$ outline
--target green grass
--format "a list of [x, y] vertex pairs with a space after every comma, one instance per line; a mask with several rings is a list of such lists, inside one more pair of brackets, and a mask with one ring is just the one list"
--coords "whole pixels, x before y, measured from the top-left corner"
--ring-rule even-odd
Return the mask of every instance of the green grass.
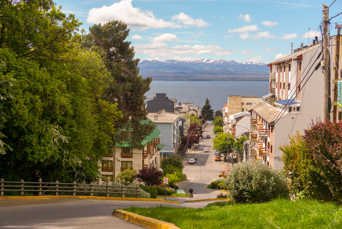
[[189, 194], [184, 194], [178, 193], [174, 193], [170, 196], [173, 197], [188, 197], [191, 195]]
[[215, 203], [203, 208], [184, 208], [162, 207], [142, 208], [132, 207], [124, 210], [149, 217], [154, 218], [168, 222], [173, 223], [182, 229], [208, 229], [213, 228], [217, 229], [232, 228], [258, 228], [262, 229], [267, 228], [292, 228], [296, 229], [303, 228], [342, 228], [342, 208], [334, 203], [327, 203], [321, 204], [316, 201], [310, 200], [299, 200], [294, 202], [289, 200], [281, 199], [277, 199], [267, 203], [249, 204], [231, 204], [228, 201]]

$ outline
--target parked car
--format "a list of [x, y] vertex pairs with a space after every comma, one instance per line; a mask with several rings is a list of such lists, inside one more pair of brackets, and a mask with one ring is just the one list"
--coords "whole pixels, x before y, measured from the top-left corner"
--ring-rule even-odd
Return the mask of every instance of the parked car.
[[194, 148], [198, 148], [199, 146], [199, 144], [198, 143], [194, 143]]
[[215, 161], [221, 161], [221, 156], [215, 156]]
[[210, 138], [210, 135], [207, 135], [207, 138]]
[[195, 159], [194, 158], [190, 158], [188, 163], [190, 164], [194, 164], [195, 163]]
[[220, 153], [217, 151], [215, 151], [215, 156], [220, 156]]
[[210, 151], [209, 147], [205, 147], [204, 150], [204, 152], [209, 152]]

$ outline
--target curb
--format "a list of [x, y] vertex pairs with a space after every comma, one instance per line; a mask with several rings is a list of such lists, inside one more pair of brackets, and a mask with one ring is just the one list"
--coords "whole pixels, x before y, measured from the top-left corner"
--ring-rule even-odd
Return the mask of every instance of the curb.
[[138, 198], [130, 198], [110, 197], [105, 197], [85, 196], [6, 196], [4, 197], [0, 197], [0, 200], [16, 200], [35, 199], [90, 199], [109, 200], [120, 200], [139, 201], [153, 201], [166, 202], [171, 203], [180, 204], [179, 202], [175, 201], [159, 199]]
[[133, 213], [122, 210], [115, 210], [113, 214], [113, 215], [126, 220], [132, 223], [139, 225], [144, 226], [148, 228], [155, 229], [178, 229], [180, 228], [174, 225], [174, 224], [155, 219], [143, 216]]
[[226, 201], [231, 199], [229, 198], [215, 198], [213, 199], [205, 199], [191, 200], [187, 200], [184, 202], [194, 202], [209, 201], [219, 200]]

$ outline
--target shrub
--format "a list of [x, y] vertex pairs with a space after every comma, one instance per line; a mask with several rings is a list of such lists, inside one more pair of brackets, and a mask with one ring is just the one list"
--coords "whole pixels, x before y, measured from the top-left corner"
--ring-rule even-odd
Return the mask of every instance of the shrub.
[[172, 164], [168, 165], [165, 165], [163, 168], [163, 175], [165, 176], [167, 174], [172, 174], [176, 172], [182, 172], [182, 169], [172, 165]]
[[217, 198], [228, 198], [228, 194], [220, 193], [217, 195]]
[[156, 187], [147, 186], [141, 185], [138, 186], [143, 189], [145, 191], [149, 193], [150, 193], [152, 199], [153, 198], [157, 198], [158, 192]]
[[[156, 187], [157, 189], [158, 195], [165, 195], [165, 188], [160, 187]], [[171, 196], [173, 194], [172, 190], [171, 190], [167, 188], [166, 190], [166, 194], [167, 196]]]
[[219, 179], [217, 180], [216, 180], [212, 182], [206, 187], [209, 189], [225, 189], [226, 185], [224, 181], [225, 180]]
[[146, 185], [151, 186], [158, 185], [162, 183], [161, 177], [163, 176], [162, 172], [154, 167], [150, 168], [144, 168], [141, 170], [139, 170], [139, 172], [136, 176], [139, 180], [144, 182]]
[[166, 174], [167, 179], [168, 177], [168, 182], [170, 187], [176, 189], [178, 189], [178, 186], [177, 188], [176, 183], [182, 181], [186, 179], [186, 175], [180, 172], [176, 172], [172, 174]]
[[132, 183], [133, 183], [133, 182], [135, 178], [135, 176], [137, 172], [137, 170], [133, 169], [134, 170], [127, 169], [121, 172], [116, 176], [115, 180], [118, 181], [119, 178], [121, 181], [125, 180], [125, 182]]
[[230, 200], [226, 201], [221, 201], [208, 204], [206, 207], [211, 207], [213, 206], [222, 207], [230, 205], [231, 205], [234, 203]]
[[280, 171], [274, 170], [269, 167], [265, 164], [261, 162], [253, 162], [247, 161], [234, 165], [228, 176], [225, 180], [226, 185], [231, 197], [234, 202], [263, 202], [268, 201], [275, 198], [279, 196], [281, 197], [288, 198], [289, 192], [287, 185], [286, 180], [284, 176]]

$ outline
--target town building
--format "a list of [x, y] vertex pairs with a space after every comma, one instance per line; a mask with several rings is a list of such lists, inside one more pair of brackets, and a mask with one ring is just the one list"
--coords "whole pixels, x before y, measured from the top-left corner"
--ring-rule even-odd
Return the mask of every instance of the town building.
[[156, 95], [154, 98], [150, 98], [146, 100], [147, 108], [148, 112], [151, 113], [155, 113], [163, 109], [167, 112], [175, 113], [174, 112], [175, 104], [177, 101], [177, 99], [173, 98], [168, 98], [165, 93], [156, 93]]
[[[109, 154], [103, 157], [99, 162], [101, 169], [102, 180], [107, 180], [108, 178], [111, 183], [119, 173], [127, 169], [135, 169], [138, 171], [144, 168], [160, 168], [160, 151], [162, 147], [159, 136], [160, 130], [156, 127], [140, 144], [142, 149], [134, 148], [132, 146], [132, 139], [128, 139], [124, 141], [116, 143], [115, 146]], [[142, 123], [150, 122], [150, 120], [143, 120]]]
[[167, 112], [164, 110], [162, 110], [156, 113], [150, 113], [148, 114], [148, 118], [152, 120], [160, 131], [159, 138], [160, 138], [163, 149], [160, 153], [164, 156], [170, 153], [176, 153], [178, 149], [179, 138], [180, 134], [179, 128], [183, 123], [180, 119], [179, 115], [174, 113]]
[[229, 116], [240, 112], [244, 112], [248, 111], [251, 106], [262, 100], [262, 98], [258, 98], [257, 96], [251, 96], [233, 95], [229, 95], [228, 98], [227, 105], [226, 103], [222, 109], [223, 111], [223, 118], [224, 123], [228, 123], [229, 121]]
[[193, 105], [192, 101], [187, 103], [184, 103], [180, 105], [175, 107], [175, 108], [178, 112], [180, 116], [186, 115], [192, 115], [192, 114], [198, 117], [199, 117], [200, 113], [200, 107], [198, 106]]
[[[250, 156], [251, 158], [264, 161], [271, 167], [275, 169], [281, 169], [283, 166], [281, 146], [289, 143], [291, 136], [298, 134], [304, 134], [304, 130], [309, 128], [311, 123], [324, 118], [323, 102], [324, 98], [324, 79], [321, 65], [322, 57], [322, 43], [315, 40], [312, 45], [306, 47], [302, 47], [296, 50], [291, 54], [268, 64], [270, 68], [269, 87], [270, 94], [273, 94], [274, 101], [268, 96], [264, 97], [262, 101], [249, 108], [251, 115]], [[337, 84], [339, 79], [341, 79], [341, 67], [338, 63], [341, 58], [341, 42], [336, 36], [329, 39], [330, 47], [329, 47], [331, 63], [330, 76], [331, 81], [330, 92], [333, 108], [337, 103]], [[341, 120], [342, 110], [338, 110], [336, 105], [333, 109], [330, 120], [337, 121]]]

